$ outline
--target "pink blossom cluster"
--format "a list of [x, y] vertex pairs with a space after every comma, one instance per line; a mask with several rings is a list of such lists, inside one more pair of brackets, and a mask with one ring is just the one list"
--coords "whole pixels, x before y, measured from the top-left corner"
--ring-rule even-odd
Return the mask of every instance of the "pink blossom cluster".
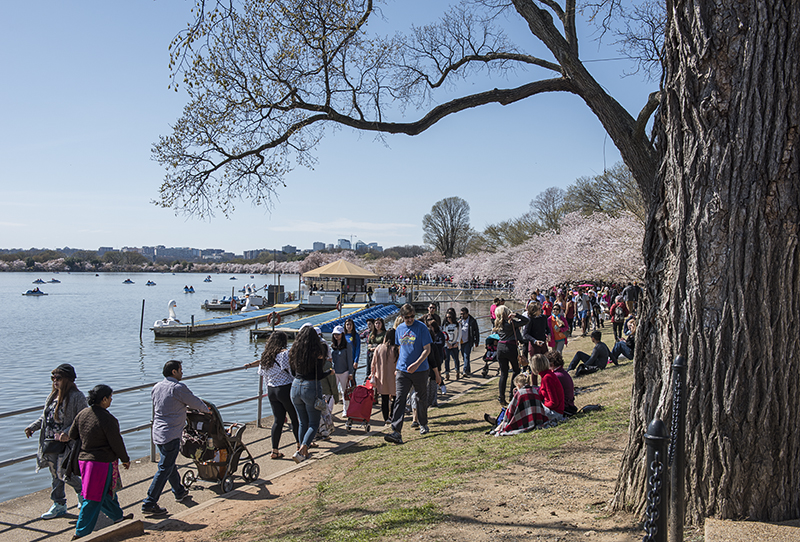
[[576, 212], [563, 217], [560, 232], [551, 231], [535, 236], [522, 244], [492, 253], [481, 252], [433, 265], [422, 273], [434, 276], [451, 275], [455, 284], [475, 279], [480, 280], [514, 281], [515, 287], [514, 296], [519, 299], [526, 299], [529, 293], [538, 288], [547, 288], [557, 284], [599, 281], [607, 282], [641, 280], [644, 270], [642, 255], [643, 227], [632, 215], [626, 214], [619, 217], [611, 217], [601, 214], [586, 216]]

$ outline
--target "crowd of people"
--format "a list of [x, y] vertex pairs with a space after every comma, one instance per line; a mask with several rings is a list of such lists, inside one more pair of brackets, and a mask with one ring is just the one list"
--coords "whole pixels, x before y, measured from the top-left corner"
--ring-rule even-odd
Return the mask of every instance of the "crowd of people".
[[[509, 309], [502, 298], [495, 298], [489, 313], [497, 343], [497, 359], [500, 373], [498, 401], [504, 407], [499, 417], [486, 414], [485, 419], [494, 427], [491, 433], [498, 435], [514, 434], [552, 423], [557, 423], [576, 413], [573, 378], [605, 369], [608, 364], [618, 365], [620, 355], [633, 360], [636, 326], [635, 309], [642, 290], [637, 283], [629, 283], [619, 291], [614, 284], [595, 289], [593, 285], [586, 284], [573, 288], [566, 285], [553, 288], [546, 292], [538, 290], [531, 293], [524, 311], [514, 312]], [[578, 350], [565, 371], [562, 351], [577, 329], [583, 338], [589, 333], [594, 347], [590, 354]], [[610, 321], [614, 337], [614, 346], [610, 349], [601, 339], [606, 320]], [[507, 393], [509, 375], [513, 383], [509, 397]]]
[[[269, 336], [259, 360], [244, 365], [259, 368], [273, 413], [271, 460], [284, 458], [279, 443], [288, 418], [297, 449], [291, 458], [299, 463], [309, 458], [318, 438], [328, 438], [333, 433], [336, 404], [341, 404], [341, 417], [347, 417], [349, 393], [355, 386], [362, 342], [366, 344], [367, 381], [373, 389], [384, 421], [392, 430], [383, 437], [389, 442], [401, 445], [405, 415], [410, 412], [413, 426], [423, 435], [429, 433], [428, 408], [437, 404], [439, 393], [446, 393], [445, 381], [471, 376], [470, 352], [480, 344], [480, 329], [468, 308], [448, 308], [442, 320], [433, 302], [418, 320], [413, 306], [405, 303], [391, 328], [381, 317], [368, 321], [368, 329], [359, 335], [352, 319], [333, 329], [330, 345], [325, 341], [319, 328], [303, 325], [289, 349], [287, 335], [279, 330]], [[617, 364], [620, 355], [633, 359], [636, 327], [635, 311], [640, 289], [634, 282], [619, 292], [612, 286], [596, 290], [585, 285], [574, 289], [566, 287], [532, 293], [524, 311], [513, 312], [499, 297], [490, 309], [500, 374], [498, 400], [504, 408], [498, 417], [485, 415], [494, 435], [510, 435], [562, 421], [576, 413], [573, 378], [605, 368], [608, 363]], [[41, 416], [24, 430], [27, 437], [40, 430], [37, 467], [50, 469], [52, 507], [40, 517], [49, 520], [66, 514], [66, 485], [77, 493], [80, 510], [74, 539], [92, 533], [101, 511], [113, 521], [125, 520], [115, 494], [120, 485], [119, 463], [126, 469], [131, 465], [117, 421], [108, 411], [114, 391], [104, 383], [94, 387], [86, 397], [75, 385], [76, 371], [70, 364], [61, 364], [51, 372], [52, 388]], [[209, 413], [209, 407], [183, 384], [182, 362], [170, 359], [163, 368], [164, 379], [151, 389], [154, 414], [152, 436], [161, 458], [141, 509], [143, 514], [156, 517], [168, 514], [157, 502], [168, 482], [178, 503], [190, 494], [178, 474], [176, 463], [188, 409]], [[578, 331], [590, 334], [594, 347], [591, 353], [577, 352], [565, 371], [562, 354], [565, 344]], [[615, 342], [611, 350], [601, 339], [605, 322], [610, 320]]]

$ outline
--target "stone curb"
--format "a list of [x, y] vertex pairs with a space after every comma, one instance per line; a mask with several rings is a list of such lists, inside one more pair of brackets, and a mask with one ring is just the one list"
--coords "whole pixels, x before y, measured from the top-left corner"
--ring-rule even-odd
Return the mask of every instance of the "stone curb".
[[80, 541], [93, 542], [107, 542], [126, 539], [131, 537], [144, 535], [144, 524], [142, 520], [132, 520], [128, 520], [112, 525], [81, 538]]

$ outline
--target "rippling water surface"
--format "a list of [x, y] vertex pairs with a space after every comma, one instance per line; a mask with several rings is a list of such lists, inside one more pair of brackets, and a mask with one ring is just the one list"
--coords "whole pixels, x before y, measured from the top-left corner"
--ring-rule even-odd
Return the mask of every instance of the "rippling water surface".
[[[232, 286], [239, 290], [246, 282], [262, 286], [278, 280], [273, 275], [238, 275], [236, 280], [230, 280], [231, 275], [212, 275], [212, 283], [204, 283], [202, 274], [152, 274], [82, 273], [70, 274], [0, 273], [0, 298], [3, 308], [0, 313], [0, 368], [0, 413], [42, 405], [51, 388], [50, 371], [61, 363], [72, 363], [78, 375], [77, 386], [85, 393], [96, 384], [104, 383], [118, 389], [160, 381], [163, 364], [170, 359], [183, 360], [185, 376], [240, 366], [259, 357], [263, 344], [250, 341], [248, 328], [244, 327], [195, 339], [155, 338], [149, 329], [156, 320], [167, 316], [167, 304], [173, 298], [177, 303], [177, 317], [188, 322], [193, 314], [197, 320], [224, 314], [199, 308], [205, 299], [230, 294]], [[257, 395], [258, 383], [256, 370], [249, 370], [187, 381], [187, 385], [198, 395], [218, 405]], [[38, 412], [0, 419], [0, 461], [35, 453], [38, 433], [26, 440], [23, 429], [37, 418]], [[35, 461], [29, 460], [0, 470], [0, 501], [49, 487], [49, 472], [34, 473]], [[149, 422], [151, 409], [149, 389], [116, 395], [110, 412], [118, 418], [123, 429]], [[138, 458], [149, 454], [149, 430], [144, 430], [124, 436], [130, 457]], [[250, 402], [221, 411], [225, 421], [250, 421], [256, 419], [256, 402]], [[62, 283], [36, 285], [49, 296], [35, 297], [21, 296], [38, 277], [46, 281], [56, 277]], [[283, 275], [279, 278], [288, 291], [297, 291], [298, 276]], [[140, 341], [139, 331], [143, 299], [145, 303], [143, 335]], [[194, 285], [195, 294], [183, 294], [184, 285]], [[270, 414], [268, 402], [264, 401], [264, 416]], [[129, 276], [136, 284], [122, 284]], [[149, 279], [157, 286], [144, 286]]]

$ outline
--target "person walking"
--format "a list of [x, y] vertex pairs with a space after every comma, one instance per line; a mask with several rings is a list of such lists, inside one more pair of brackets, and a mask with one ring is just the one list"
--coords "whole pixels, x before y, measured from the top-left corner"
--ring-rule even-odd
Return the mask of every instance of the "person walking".
[[209, 410], [203, 401], [192, 393], [186, 385], [179, 381], [183, 379], [182, 362], [174, 359], [165, 363], [162, 372], [164, 379], [153, 387], [151, 393], [154, 415], [152, 430], [152, 439], [158, 450], [160, 458], [157, 469], [141, 508], [142, 513], [149, 516], [164, 516], [168, 511], [157, 503], [167, 482], [169, 482], [177, 502], [181, 502], [188, 496], [189, 490], [182, 485], [176, 464], [182, 431], [186, 423], [186, 409], [191, 408], [207, 414]]
[[273, 422], [271, 430], [272, 451], [271, 459], [282, 459], [285, 455], [280, 452], [280, 441], [287, 414], [291, 421], [293, 435], [299, 448], [298, 427], [298, 417], [290, 396], [291, 385], [293, 381], [293, 377], [290, 372], [287, 346], [288, 340], [287, 334], [279, 330], [270, 335], [266, 343], [260, 360], [245, 364], [245, 368], [259, 366], [258, 372], [267, 390], [267, 395], [273, 414]]
[[461, 333], [461, 329], [454, 309], [450, 308], [446, 311], [445, 319], [445, 323], [442, 329], [446, 339], [445, 346], [444, 367], [446, 380], [450, 380], [450, 359], [452, 358], [453, 362], [453, 366], [458, 374], [460, 365], [459, 354]]
[[[503, 405], [507, 404], [510, 399], [506, 400], [506, 390], [509, 372], [509, 367], [513, 371], [512, 382], [514, 377], [520, 374], [518, 341], [521, 335], [521, 328], [529, 322], [528, 318], [520, 314], [512, 312], [508, 307], [501, 305], [495, 311], [496, 319], [493, 328], [493, 332], [498, 334], [499, 338], [497, 357], [500, 370], [498, 402]], [[513, 390], [511, 390], [511, 397], [513, 397]]]
[[437, 312], [437, 305], [433, 302], [428, 305], [428, 312], [425, 317], [425, 323], [427, 323], [427, 319], [432, 319], [436, 320], [438, 326], [441, 328], [442, 324], [441, 317]]
[[610, 311], [613, 333], [615, 342], [619, 341], [623, 336], [623, 325], [629, 313], [626, 305], [621, 296], [617, 296], [613, 305], [611, 306]]
[[562, 352], [568, 341], [568, 337], [569, 329], [568, 325], [561, 316], [561, 307], [558, 305], [554, 305], [551, 316], [547, 320], [548, 332], [548, 345], [555, 350]]
[[381, 409], [383, 416], [384, 424], [389, 423], [391, 412], [390, 406], [393, 405], [396, 394], [396, 383], [395, 374], [396, 366], [399, 355], [399, 349], [395, 341], [396, 331], [393, 327], [385, 332], [384, 341], [376, 350], [372, 360], [372, 367], [371, 376], [376, 395], [379, 395], [381, 399]]
[[331, 350], [332, 362], [336, 380], [340, 388], [343, 401], [342, 417], [345, 417], [349, 403], [347, 396], [351, 381], [354, 385], [355, 369], [355, 365], [351, 343], [347, 341], [342, 326], [336, 326], [333, 330], [331, 340]]
[[293, 456], [293, 460], [297, 463], [307, 460], [310, 456], [308, 449], [314, 441], [321, 420], [321, 410], [317, 408], [317, 399], [323, 401], [320, 380], [326, 377], [330, 372], [323, 369], [327, 351], [313, 327], [308, 326], [301, 328], [295, 339], [293, 345], [289, 352], [289, 358], [290, 366], [295, 375], [291, 388], [291, 398], [298, 415], [299, 424], [298, 433], [300, 440], [300, 446]]
[[42, 519], [52, 519], [65, 515], [67, 511], [66, 501], [65, 484], [74, 489], [80, 502], [82, 501], [80, 476], [74, 475], [67, 475], [62, 466], [64, 458], [69, 455], [75, 443], [64, 444], [59, 437], [68, 432], [77, 414], [87, 407], [86, 396], [75, 386], [76, 374], [75, 369], [70, 364], [61, 364], [51, 372], [52, 389], [48, 396], [42, 413], [38, 419], [25, 428], [25, 435], [29, 439], [35, 431], [40, 431], [37, 455], [37, 471], [42, 468], [49, 468], [51, 476], [51, 488], [50, 497], [53, 503], [48, 511], [41, 515]]
[[373, 326], [368, 335], [367, 340], [367, 364], [366, 368], [367, 372], [365, 381], [369, 379], [371, 375], [372, 358], [376, 349], [383, 343], [386, 332], [386, 327], [383, 318], [378, 317], [373, 321]]
[[402, 435], [403, 420], [407, 398], [412, 388], [417, 392], [417, 411], [420, 435], [426, 435], [429, 431], [428, 426], [427, 409], [428, 405], [427, 392], [429, 366], [427, 358], [430, 353], [432, 340], [426, 325], [415, 319], [415, 311], [412, 305], [404, 303], [400, 312], [404, 322], [397, 327], [395, 340], [399, 347], [399, 355], [396, 367], [396, 388], [397, 394], [392, 417], [392, 433], [385, 435], [384, 440], [397, 444], [403, 444]]
[[352, 374], [355, 378], [355, 371], [359, 362], [361, 347], [361, 338], [356, 329], [354, 321], [349, 318], [344, 321], [344, 334], [345, 338], [350, 345], [352, 350], [352, 357], [354, 365], [355, 366]]
[[121, 434], [118, 420], [107, 411], [112, 402], [113, 390], [108, 386], [100, 383], [88, 392], [88, 406], [77, 415], [67, 435], [62, 436], [73, 441], [80, 439], [80, 452], [78, 456], [84, 500], [78, 517], [74, 539], [86, 536], [94, 530], [101, 511], [107, 515], [114, 523], [127, 519], [133, 519], [133, 514], [124, 515], [117, 498], [116, 491], [122, 487], [118, 465], [120, 461], [126, 470], [130, 467], [130, 460]]
[[459, 323], [461, 328], [460, 345], [463, 358], [463, 375], [467, 377], [471, 376], [470, 365], [470, 356], [472, 348], [479, 346], [480, 334], [477, 322], [475, 318], [471, 316], [467, 307], [462, 307], [460, 315], [461, 315]]

